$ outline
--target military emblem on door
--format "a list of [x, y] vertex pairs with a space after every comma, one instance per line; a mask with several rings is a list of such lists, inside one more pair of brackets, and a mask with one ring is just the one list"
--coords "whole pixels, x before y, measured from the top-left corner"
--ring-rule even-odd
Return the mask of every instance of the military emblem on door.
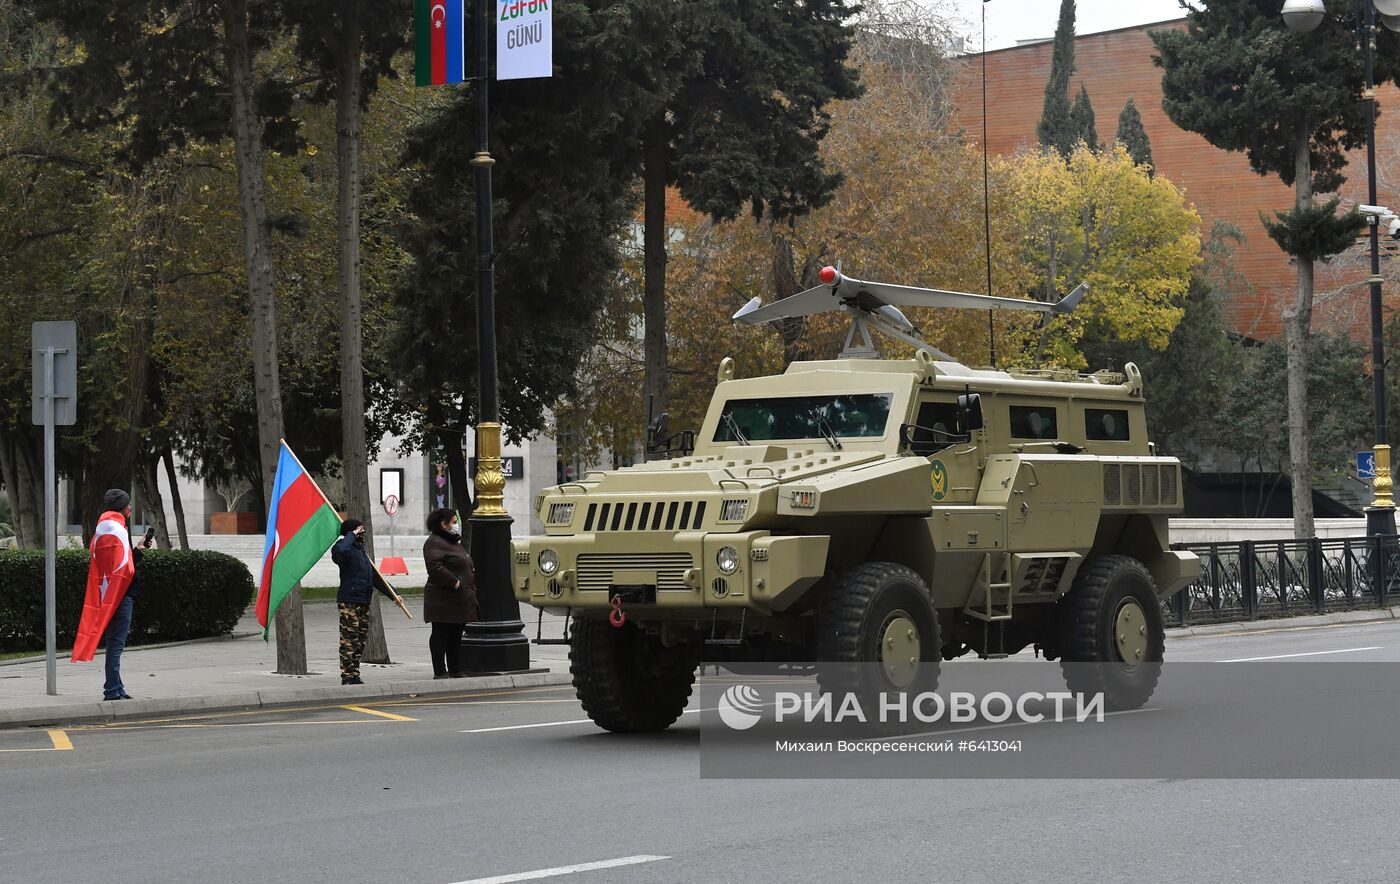
[[939, 460], [932, 460], [931, 465], [931, 480], [932, 496], [935, 501], [941, 501], [946, 497], [948, 488], [948, 474], [945, 465]]

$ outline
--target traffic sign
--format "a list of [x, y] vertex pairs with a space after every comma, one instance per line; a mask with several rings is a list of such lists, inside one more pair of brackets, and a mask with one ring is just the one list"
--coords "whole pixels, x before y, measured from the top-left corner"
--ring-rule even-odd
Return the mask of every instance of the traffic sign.
[[393, 494], [389, 494], [385, 498], [383, 502], [384, 509], [387, 515], [391, 517], [396, 516], [399, 510], [399, 500], [397, 496]]
[[70, 426], [76, 424], [77, 384], [77, 334], [75, 321], [53, 321], [32, 323], [32, 423], [37, 426], [45, 425], [49, 398], [53, 401], [53, 425], [58, 426]]
[[1359, 479], [1376, 479], [1376, 474], [1375, 455], [1374, 451], [1365, 451], [1357, 452], [1356, 456], [1357, 474]]

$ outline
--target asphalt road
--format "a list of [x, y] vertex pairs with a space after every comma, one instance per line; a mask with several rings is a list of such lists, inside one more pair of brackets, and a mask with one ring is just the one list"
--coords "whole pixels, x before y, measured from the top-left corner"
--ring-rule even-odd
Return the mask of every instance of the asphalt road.
[[[605, 734], [586, 722], [568, 687], [478, 693], [431, 701], [262, 712], [101, 727], [0, 732], [0, 882], [427, 882], [445, 884], [585, 866], [544, 880], [609, 881], [1388, 881], [1400, 880], [1394, 829], [1400, 814], [1400, 784], [1396, 780], [721, 780], [700, 778], [697, 715], [687, 715], [667, 733], [634, 738]], [[1290, 660], [1400, 662], [1400, 622], [1168, 640], [1168, 659], [1214, 661], [1264, 657]]]

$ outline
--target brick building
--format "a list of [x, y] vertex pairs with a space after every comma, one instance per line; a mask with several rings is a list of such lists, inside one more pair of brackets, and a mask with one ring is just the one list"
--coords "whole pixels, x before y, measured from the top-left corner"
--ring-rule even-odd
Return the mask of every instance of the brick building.
[[[1100, 140], [1111, 140], [1123, 105], [1131, 97], [1142, 115], [1158, 172], [1180, 186], [1201, 215], [1206, 236], [1217, 218], [1235, 223], [1246, 237], [1237, 254], [1237, 267], [1252, 286], [1253, 294], [1237, 298], [1226, 310], [1233, 330], [1260, 339], [1280, 335], [1282, 307], [1296, 298], [1296, 271], [1264, 230], [1259, 214], [1292, 207], [1294, 193], [1274, 176], [1262, 177], [1250, 170], [1245, 154], [1225, 152], [1170, 122], [1162, 108], [1161, 69], [1154, 65], [1151, 31], [1185, 26], [1181, 19], [1077, 37], [1070, 95], [1077, 94], [1081, 81], [1092, 98]], [[987, 52], [988, 147], [996, 154], [1033, 149], [1051, 64], [1052, 42], [1046, 41]], [[1353, 250], [1317, 272], [1314, 328], [1346, 330], [1358, 340], [1370, 340], [1366, 286], [1342, 287], [1368, 277], [1364, 237]], [[1396, 194], [1388, 189], [1386, 169], [1400, 169], [1400, 92], [1390, 83], [1379, 90], [1382, 114], [1376, 127], [1381, 204], [1395, 206]], [[964, 55], [954, 91], [954, 120], [974, 144], [982, 140], [982, 55]], [[1364, 149], [1352, 155], [1342, 193], [1344, 199], [1363, 204], [1367, 185]], [[1386, 304], [1400, 304], [1400, 287], [1387, 285]], [[1383, 274], [1393, 272], [1383, 262]]]

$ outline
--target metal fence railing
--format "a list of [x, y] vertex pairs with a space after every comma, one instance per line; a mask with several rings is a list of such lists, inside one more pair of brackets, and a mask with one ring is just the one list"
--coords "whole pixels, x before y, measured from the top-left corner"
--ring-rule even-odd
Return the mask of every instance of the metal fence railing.
[[1394, 537], [1367, 536], [1350, 538], [1174, 544], [1172, 548], [1194, 552], [1201, 558], [1201, 578], [1163, 604], [1168, 624], [1176, 626], [1324, 613], [1333, 611], [1383, 607], [1400, 602], [1400, 545]]

